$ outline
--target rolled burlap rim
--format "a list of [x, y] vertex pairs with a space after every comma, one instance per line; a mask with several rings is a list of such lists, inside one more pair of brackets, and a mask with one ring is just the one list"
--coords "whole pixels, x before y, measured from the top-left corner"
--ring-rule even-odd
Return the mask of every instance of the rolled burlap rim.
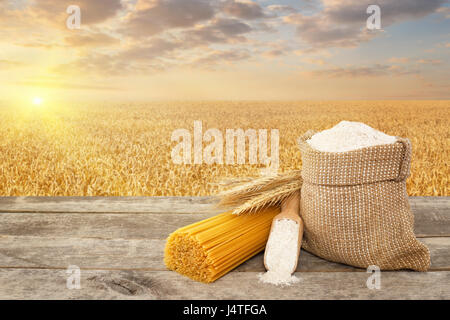
[[306, 141], [312, 137], [316, 132], [311, 130], [300, 137], [298, 141], [300, 149], [302, 153], [302, 176], [304, 180], [310, 183], [321, 185], [340, 186], [357, 185], [373, 183], [384, 181], [394, 181], [398, 182], [406, 180], [409, 175], [412, 151], [411, 143], [409, 139], [398, 137], [396, 143], [372, 146], [345, 152], [324, 152], [313, 149]]

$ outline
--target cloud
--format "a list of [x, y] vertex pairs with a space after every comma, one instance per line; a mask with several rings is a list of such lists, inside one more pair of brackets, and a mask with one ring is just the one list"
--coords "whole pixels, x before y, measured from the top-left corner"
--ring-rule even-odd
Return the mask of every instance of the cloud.
[[271, 49], [273, 50], [264, 51], [262, 54], [262, 56], [270, 59], [273, 59], [281, 56], [285, 54], [284, 53], [283, 50], [277, 49]]
[[204, 56], [193, 61], [192, 65], [196, 67], [211, 69], [211, 67], [225, 63], [226, 64], [231, 64], [234, 62], [249, 59], [251, 56], [249, 52], [245, 50], [238, 51], [234, 50], [227, 50], [223, 51], [215, 50]]
[[361, 43], [369, 40], [376, 35], [376, 34], [364, 29], [350, 25], [340, 24], [342, 25], [335, 25], [326, 20], [324, 20], [318, 16], [305, 16], [301, 14], [289, 15], [284, 19], [287, 23], [296, 25], [298, 36], [312, 48], [321, 49], [321, 48], [338, 47], [354, 47]]
[[290, 6], [286, 5], [269, 5], [267, 8], [269, 11], [285, 13], [290, 14], [297, 13], [297, 10], [294, 8]]
[[247, 1], [239, 0], [241, 1], [231, 0], [226, 0], [222, 7], [222, 11], [227, 14], [241, 19], [249, 20], [258, 19], [266, 17], [262, 8], [259, 4], [253, 1]]
[[46, 40], [40, 39], [36, 39], [38, 40], [32, 40], [24, 42], [15, 42], [14, 45], [15, 45], [27, 48], [32, 48], [51, 49], [61, 47], [61, 44], [56, 42], [50, 42]]
[[103, 33], [94, 32], [90, 33], [86, 33], [82, 34], [78, 33], [74, 33], [64, 38], [64, 41], [67, 46], [74, 47], [99, 47], [108, 46], [120, 43], [120, 40]]
[[[186, 63], [195, 59], [196, 50], [200, 47], [211, 49], [212, 45], [220, 44], [230, 46], [247, 43], [250, 47], [247, 35], [258, 30], [264, 32], [275, 31], [273, 27], [260, 18], [266, 18], [263, 7], [255, 1], [215, 0], [123, 0], [99, 1], [81, 0], [38, 0], [24, 2], [24, 6], [14, 11], [14, 16], [20, 14], [21, 18], [12, 20], [38, 25], [32, 35], [26, 35], [31, 26], [24, 27], [24, 36], [17, 37], [12, 42], [21, 47], [47, 49], [88, 48], [92, 51], [77, 51], [77, 57], [71, 62], [55, 66], [53, 70], [58, 74], [78, 74], [83, 73], [105, 75], [115, 75], [144, 70], [160, 70], [180, 64], [186, 59]], [[79, 5], [81, 9], [82, 30], [65, 30], [66, 9], [69, 4]], [[227, 62], [230, 55], [216, 53], [208, 58], [218, 57]], [[92, 25], [111, 19], [104, 30]], [[240, 53], [238, 58], [243, 59], [248, 55]], [[102, 47], [107, 47], [109, 54], [105, 54]], [[6, 0], [0, 0], [1, 5]]]
[[201, 22], [213, 18], [215, 14], [215, 8], [212, 1], [204, 0], [138, 0], [135, 10], [128, 15], [125, 20], [125, 26], [123, 30], [124, 33], [137, 38], [151, 36], [171, 29], [192, 27]]
[[290, 42], [282, 40], [277, 40], [279, 41], [268, 43], [264, 42], [260, 44], [264, 50], [261, 54], [262, 56], [266, 58], [273, 59], [280, 57], [284, 55], [292, 52], [293, 50], [290, 44]]
[[56, 39], [50, 41], [42, 37], [35, 36], [32, 40], [26, 39], [25, 41], [21, 40], [18, 42], [14, 42], [15, 45], [27, 48], [39, 48], [46, 49], [63, 48], [67, 47], [71, 48], [82, 47], [98, 48], [108, 46], [112, 46], [120, 44], [120, 39], [116, 38], [104, 33], [87, 31], [83, 30], [79, 30], [75, 32], [69, 32], [62, 40]]
[[27, 80], [21, 81], [16, 82], [17, 85], [34, 87], [51, 88], [67, 89], [74, 90], [112, 90], [116, 91], [121, 89], [120, 87], [104, 85], [95, 85], [91, 83], [75, 83], [64, 81], [58, 80], [54, 81], [50, 80]]
[[326, 64], [326, 61], [322, 59], [307, 58], [303, 58], [305, 59], [302, 59], [302, 61], [310, 64], [319, 65], [321, 66]]
[[231, 37], [241, 35], [249, 32], [253, 29], [249, 25], [239, 20], [235, 19], [216, 19], [207, 29], [211, 30], [215, 32], [221, 32], [224, 36]]
[[0, 1], [0, 42], [16, 44], [20, 46], [46, 49], [59, 48], [64, 35], [62, 32], [71, 32], [67, 28], [66, 21], [69, 16], [66, 12], [69, 5], [78, 5], [81, 9], [81, 28], [85, 30], [104, 22], [116, 16], [123, 7], [120, 0], [98, 0], [94, 1], [88, 0], [33, 0], [7, 1], [3, 0], [3, 7]]
[[[436, 11], [447, 0], [429, 0], [425, 1], [421, 0], [398, 0], [394, 1], [388, 0], [379, 0], [375, 2], [381, 8], [382, 27], [388, 26], [394, 23], [421, 18]], [[374, 4], [372, 0], [324, 0], [325, 9], [324, 12], [327, 18], [332, 22], [350, 24], [365, 24], [368, 14], [366, 14], [366, 10], [369, 5]]]
[[[123, 6], [120, 0], [48, 0], [39, 0], [33, 2], [29, 9], [33, 11], [35, 15], [41, 16], [45, 16], [48, 20], [58, 22], [58, 23], [65, 22], [68, 16], [66, 12], [67, 8], [71, 5], [76, 5], [80, 7], [81, 11], [81, 23], [89, 25], [99, 23], [115, 16], [123, 7]], [[64, 23], [62, 27], [66, 27]]]
[[393, 57], [389, 59], [388, 62], [393, 63], [399, 63], [401, 64], [408, 63], [410, 59], [406, 57]]
[[[284, 22], [297, 26], [297, 33], [300, 38], [313, 48], [340, 47], [353, 47], [362, 42], [368, 41], [379, 33], [367, 30], [366, 25], [366, 21], [369, 16], [366, 12], [367, 7], [374, 2], [371, 0], [322, 0], [323, 9], [314, 15], [305, 15], [301, 13], [296, 13], [285, 17]], [[377, 3], [380, 7], [381, 11], [381, 27], [385, 28], [395, 23], [424, 17], [437, 11], [446, 0], [398, 0], [394, 1], [388, 0], [378, 0]]]
[[264, 34], [271, 33], [275, 33], [278, 31], [275, 24], [270, 22], [268, 23], [265, 21], [259, 21], [257, 22], [252, 24], [252, 26], [255, 32], [264, 33]]
[[185, 44], [181, 41], [170, 41], [165, 39], [159, 38], [154, 38], [146, 43], [146, 44], [130, 48], [118, 54], [116, 57], [125, 61], [149, 61], [163, 57], [167, 57], [171, 53], [177, 49], [185, 48]]
[[450, 7], [441, 7], [439, 8], [438, 8], [436, 12], [440, 14], [447, 19], [450, 19]]
[[442, 64], [442, 60], [434, 59], [420, 59], [416, 61], [418, 62], [417, 63], [421, 64], [430, 65], [438, 65]]
[[213, 19], [209, 24], [199, 26], [195, 28], [185, 30], [179, 33], [178, 37], [175, 37], [167, 39], [162, 37], [157, 38], [153, 38], [138, 46], [130, 48], [118, 55], [119, 58], [130, 60], [147, 61], [154, 60], [158, 58], [169, 58], [174, 55], [176, 51], [182, 50], [185, 55], [191, 50], [201, 46], [206, 46], [210, 44], [223, 43], [233, 43], [246, 40], [244, 35], [252, 30], [250, 26], [236, 19], [231, 19], [222, 18], [218, 19]]
[[232, 18], [219, 18], [213, 20], [210, 24], [199, 27], [185, 32], [186, 39], [195, 45], [213, 43], [227, 43], [239, 41], [241, 42], [246, 40], [244, 34], [251, 32], [252, 28], [247, 24], [239, 20]]
[[137, 72], [132, 67], [131, 62], [124, 59], [119, 59], [117, 55], [97, 53], [93, 52], [88, 55], [80, 57], [73, 61], [68, 63], [58, 65], [51, 70], [58, 75], [78, 76], [93, 75], [103, 76], [107, 75], [114, 76], [124, 75], [130, 72]]
[[40, 26], [35, 24], [35, 19], [28, 10], [19, 10], [12, 7], [10, 2], [3, 0], [3, 2], [0, 2], [0, 34], [1, 38], [8, 38], [11, 32], [17, 34], [18, 31], [28, 31], [32, 28], [34, 23], [35, 29]]
[[16, 61], [3, 59], [0, 59], [0, 71], [8, 70], [11, 69], [21, 67], [25, 65], [23, 62]]
[[117, 54], [99, 54], [97, 53], [75, 59], [76, 60], [66, 64], [62, 64], [54, 68], [53, 71], [60, 75], [90, 75], [113, 76], [121, 76], [127, 74], [144, 74], [148, 75], [149, 72], [160, 72], [178, 66], [188, 66], [206, 69], [211, 69], [224, 64], [229, 65], [235, 62], [250, 59], [252, 56], [249, 51], [244, 49], [238, 50], [234, 49], [226, 50], [212, 50], [207, 54], [199, 57], [198, 51], [195, 55], [191, 50], [195, 50], [196, 47], [187, 46], [183, 41], [170, 41], [160, 38], [155, 38], [143, 46], [130, 48]]
[[173, 39], [169, 40], [161, 37], [150, 39], [138, 45], [128, 47], [127, 49], [115, 52], [111, 54], [92, 52], [85, 56], [81, 56], [71, 62], [64, 64], [60, 64], [52, 70], [61, 75], [75, 75], [79, 74], [109, 76], [121, 76], [129, 74], [144, 74], [148, 72], [159, 72], [175, 65], [180, 64], [178, 61], [183, 61], [179, 54], [177, 54], [177, 50], [188, 50], [193, 48], [187, 45], [184, 41]]
[[374, 77], [392, 75], [399, 76], [415, 74], [420, 73], [416, 70], [412, 70], [400, 67], [401, 66], [393, 66], [382, 64], [376, 64], [371, 66], [359, 66], [343, 67], [339, 67], [328, 69], [324, 69], [305, 72], [303, 74], [315, 77], [340, 78]]
[[[130, 73], [142, 74], [146, 72], [161, 71], [178, 65], [195, 65], [212, 66], [212, 60], [216, 59], [218, 63], [242, 60], [250, 58], [248, 52], [240, 50], [237, 54], [232, 54], [233, 50], [227, 51], [215, 51], [207, 56], [195, 60], [196, 50], [200, 47], [207, 47], [212, 44], [233, 44], [246, 41], [245, 34], [253, 30], [250, 26], [235, 18], [218, 18], [212, 20], [207, 24], [181, 30], [174, 36], [154, 36], [124, 49], [113, 54], [102, 54], [93, 52], [86, 56], [82, 56], [71, 62], [57, 66], [54, 71], [60, 74], [93, 74], [118, 76]], [[88, 41], [82, 38], [72, 42], [73, 45], [87, 45], [99, 40]], [[104, 42], [108, 43], [112, 40], [103, 36], [97, 36]]]

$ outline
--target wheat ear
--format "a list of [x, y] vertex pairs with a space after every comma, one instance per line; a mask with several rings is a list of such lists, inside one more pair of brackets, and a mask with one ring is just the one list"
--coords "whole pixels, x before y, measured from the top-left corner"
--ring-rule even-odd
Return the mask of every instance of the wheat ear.
[[283, 200], [294, 192], [301, 189], [302, 182], [301, 171], [293, 171], [273, 176], [256, 178], [254, 181], [237, 184], [230, 189], [219, 194], [220, 201], [218, 204], [219, 207], [232, 207], [234, 214], [250, 213], [255, 212], [265, 207], [273, 205], [279, 205]]
[[217, 196], [220, 198], [219, 207], [233, 207], [239, 206], [248, 201], [262, 194], [263, 192], [272, 190], [287, 183], [301, 179], [301, 171], [292, 171], [290, 172], [273, 176], [267, 176], [253, 179], [249, 182], [232, 184], [231, 188], [222, 192]]
[[231, 213], [238, 215], [245, 213], [255, 213], [260, 210], [269, 206], [280, 205], [282, 201], [290, 196], [295, 192], [300, 190], [302, 185], [301, 179], [297, 179], [269, 190], [264, 191], [235, 208]]

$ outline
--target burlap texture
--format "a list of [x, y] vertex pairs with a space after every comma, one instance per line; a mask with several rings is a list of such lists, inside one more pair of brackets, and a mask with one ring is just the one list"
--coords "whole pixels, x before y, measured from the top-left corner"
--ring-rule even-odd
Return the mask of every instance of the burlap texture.
[[347, 152], [332, 153], [313, 150], [306, 141], [316, 132], [310, 131], [299, 139], [299, 144], [302, 155], [302, 176], [304, 181], [301, 192], [301, 208], [300, 213], [305, 225], [303, 244], [304, 249], [327, 260], [364, 268], [374, 264], [384, 270], [410, 269], [424, 272], [430, 267], [430, 254], [428, 248], [416, 239], [414, 232], [414, 217], [410, 209], [406, 188], [406, 180], [409, 175], [411, 158], [411, 145], [408, 139], [399, 138], [395, 144], [374, 146]]

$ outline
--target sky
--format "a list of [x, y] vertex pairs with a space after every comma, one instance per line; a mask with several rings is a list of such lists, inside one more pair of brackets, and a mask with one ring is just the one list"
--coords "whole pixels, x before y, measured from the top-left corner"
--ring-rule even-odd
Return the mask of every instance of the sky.
[[[450, 3], [445, 0], [143, 0], [0, 0], [0, 100], [29, 101], [38, 97], [46, 100], [91, 101], [212, 100], [317, 100], [450, 99]], [[367, 7], [373, 4], [379, 5], [381, 16], [381, 29], [367, 29]], [[66, 11], [70, 5], [79, 6], [81, 14], [80, 28], [67, 28], [67, 21], [72, 15]]]

